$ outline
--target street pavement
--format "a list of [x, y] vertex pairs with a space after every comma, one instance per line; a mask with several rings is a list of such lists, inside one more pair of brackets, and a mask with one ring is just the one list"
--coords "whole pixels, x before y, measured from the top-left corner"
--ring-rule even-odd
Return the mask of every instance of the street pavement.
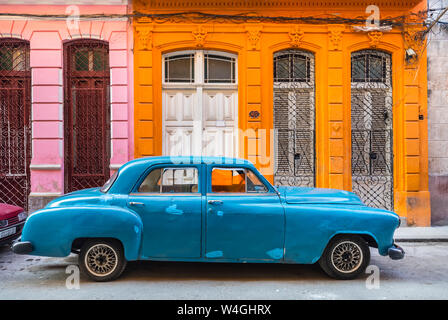
[[[448, 242], [403, 242], [399, 244], [407, 251], [404, 260], [394, 261], [387, 257], [379, 256], [376, 249], [371, 248], [373, 270], [379, 269], [379, 278], [373, 273], [365, 274], [356, 280], [340, 281], [328, 278], [317, 265], [241, 264], [155, 262], [144, 261], [130, 262], [124, 274], [116, 281], [105, 283], [94, 283], [81, 275], [79, 289], [73, 288], [73, 270], [66, 274], [67, 268], [77, 264], [77, 255], [72, 255], [66, 258], [52, 258], [15, 255], [6, 247], [0, 247], [0, 300], [9, 299], [266, 299], [270, 300], [283, 299], [448, 299]], [[69, 288], [65, 285], [69, 277]]]

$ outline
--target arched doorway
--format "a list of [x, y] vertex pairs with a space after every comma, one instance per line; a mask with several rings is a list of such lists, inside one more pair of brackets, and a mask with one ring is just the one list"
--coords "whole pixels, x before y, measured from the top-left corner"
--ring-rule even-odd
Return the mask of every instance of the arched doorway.
[[315, 80], [314, 55], [307, 51], [292, 49], [278, 52], [274, 54], [274, 125], [275, 135], [274, 148], [275, 152], [274, 185], [315, 187]]
[[65, 180], [65, 193], [85, 188], [101, 186], [110, 176], [110, 94], [109, 89], [110, 81], [109, 58], [109, 49], [107, 43], [99, 40], [82, 40], [67, 41], [64, 45], [64, 129], [64, 145], [65, 157], [64, 162]]
[[352, 53], [351, 60], [351, 144], [352, 190], [359, 195], [364, 202], [370, 206], [393, 210], [393, 127], [392, 92], [391, 54], [377, 50], [363, 50]]
[[18, 39], [0, 39], [0, 202], [17, 205], [28, 209], [28, 196], [30, 192], [30, 176], [29, 167], [31, 158], [31, 72], [29, 58], [29, 42]]

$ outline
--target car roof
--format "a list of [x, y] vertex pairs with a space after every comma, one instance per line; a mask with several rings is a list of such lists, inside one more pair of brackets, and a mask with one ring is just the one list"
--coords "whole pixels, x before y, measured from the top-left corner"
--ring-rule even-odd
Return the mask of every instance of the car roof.
[[236, 165], [252, 165], [252, 163], [246, 159], [226, 157], [199, 156], [153, 156], [149, 157], [144, 157], [135, 159], [128, 162], [121, 167], [132, 166], [138, 164], [142, 164], [151, 165], [160, 163], [181, 164], [210, 164], [217, 165], [215, 164]]
[[161, 164], [177, 165], [194, 164], [205, 164], [231, 166], [244, 166], [255, 170], [254, 165], [248, 160], [237, 158], [223, 157], [177, 156], [155, 156], [151, 157], [138, 158], [130, 161], [121, 166], [118, 171], [119, 173], [115, 181], [109, 190], [112, 193], [126, 193], [130, 190], [146, 169], [154, 165]]

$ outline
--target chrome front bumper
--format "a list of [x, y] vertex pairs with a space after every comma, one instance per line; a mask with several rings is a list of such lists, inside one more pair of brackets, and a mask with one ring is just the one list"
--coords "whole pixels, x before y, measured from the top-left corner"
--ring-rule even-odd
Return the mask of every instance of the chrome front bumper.
[[396, 260], [403, 259], [405, 254], [404, 250], [399, 246], [395, 244], [390, 248], [388, 250], [388, 254], [391, 259]]

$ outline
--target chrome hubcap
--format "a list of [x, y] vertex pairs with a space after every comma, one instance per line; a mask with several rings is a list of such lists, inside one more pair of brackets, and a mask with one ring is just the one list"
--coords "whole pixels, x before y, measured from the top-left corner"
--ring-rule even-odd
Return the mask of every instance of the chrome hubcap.
[[118, 258], [117, 254], [113, 248], [108, 245], [104, 244], [98, 244], [91, 247], [88, 251], [85, 257], [85, 264], [91, 273], [97, 276], [106, 276], [112, 273], [116, 268], [118, 262]]
[[334, 248], [332, 252], [331, 259], [333, 266], [339, 271], [343, 273], [348, 273], [356, 271], [360, 266], [362, 262], [363, 258], [362, 250], [356, 243], [349, 241], [345, 241], [340, 243]]

